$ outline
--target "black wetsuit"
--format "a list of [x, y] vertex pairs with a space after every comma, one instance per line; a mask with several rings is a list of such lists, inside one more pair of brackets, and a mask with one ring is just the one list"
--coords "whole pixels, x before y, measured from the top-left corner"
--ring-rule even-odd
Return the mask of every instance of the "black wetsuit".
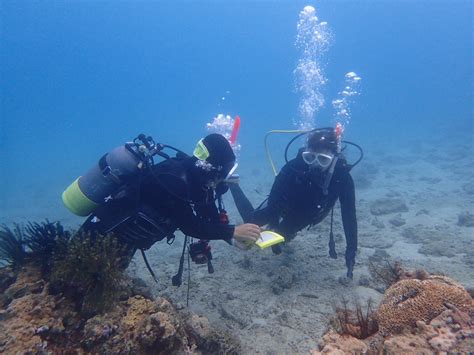
[[338, 199], [340, 200], [342, 218], [346, 241], [346, 264], [348, 268], [348, 276], [352, 276], [352, 269], [354, 264], [357, 247], [357, 224], [355, 202], [355, 192], [353, 180], [349, 172], [351, 168], [341, 156], [338, 160], [326, 194], [322, 189], [326, 174], [310, 169], [303, 160], [300, 152], [296, 158], [288, 162], [282, 169], [275, 179], [268, 200], [255, 210], [238, 185], [231, 184], [230, 188], [239, 212], [246, 223], [254, 223], [261, 226], [268, 224], [269, 228], [281, 234], [288, 240], [293, 239], [297, 232], [308, 226], [318, 224], [328, 215]]
[[200, 239], [211, 240], [219, 239], [228, 241], [232, 238], [234, 231], [234, 226], [220, 223], [219, 214], [215, 201], [215, 191], [211, 189], [207, 190], [203, 189], [202, 175], [194, 164], [196, 160], [193, 156], [179, 160], [172, 158], [155, 165], [150, 169], [126, 184], [123, 190], [91, 214], [83, 225], [81, 229], [97, 234], [113, 233], [127, 248], [128, 256], [132, 256], [137, 249], [148, 249], [157, 241], [167, 238], [174, 238], [174, 233], [178, 228], [186, 235]]

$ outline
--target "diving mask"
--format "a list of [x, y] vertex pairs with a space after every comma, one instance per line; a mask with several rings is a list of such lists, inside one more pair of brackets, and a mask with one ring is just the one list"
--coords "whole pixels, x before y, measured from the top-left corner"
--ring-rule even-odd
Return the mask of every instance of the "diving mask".
[[322, 169], [328, 168], [331, 164], [334, 158], [334, 155], [332, 154], [319, 153], [310, 151], [305, 151], [302, 153], [302, 157], [305, 163], [311, 166], [315, 164], [318, 164]]

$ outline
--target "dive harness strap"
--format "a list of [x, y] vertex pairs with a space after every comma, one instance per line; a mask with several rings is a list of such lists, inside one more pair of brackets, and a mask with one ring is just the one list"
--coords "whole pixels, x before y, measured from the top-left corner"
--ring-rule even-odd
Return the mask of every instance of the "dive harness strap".
[[150, 265], [147, 259], [145, 254], [144, 249], [140, 249], [141, 253], [142, 256], [148, 270], [152, 277], [156, 284], [158, 281], [155, 274]]
[[[182, 254], [180, 258], [179, 268], [177, 274], [172, 277], [172, 285], [175, 286], [180, 287], [182, 283], [182, 276], [184, 268], [184, 261], [186, 249], [188, 245], [188, 237], [189, 236], [185, 235], [185, 238], [182, 251]], [[190, 271], [191, 267], [190, 262], [190, 254], [188, 251], [187, 256], [188, 272], [187, 293], [186, 300], [186, 304], [187, 308], [189, 306], [190, 288], [190, 280], [191, 276]]]
[[324, 182], [324, 185], [322, 186], [323, 192], [324, 195], [328, 195], [328, 189], [331, 182], [332, 178], [334, 174], [335, 167], [337, 163], [339, 156], [337, 155], [335, 155], [328, 172], [326, 175]]
[[182, 277], [184, 265], [184, 257], [187, 245], [188, 236], [186, 234], [185, 236], [185, 241], [184, 239], [182, 254], [180, 259], [179, 268], [177, 274], [172, 277], [172, 285], [177, 287], [181, 286], [182, 282]]
[[331, 211], [330, 231], [329, 250], [329, 254], [330, 258], [337, 259], [337, 254], [335, 248], [335, 243], [333, 231], [333, 218], [334, 208], [332, 208]]

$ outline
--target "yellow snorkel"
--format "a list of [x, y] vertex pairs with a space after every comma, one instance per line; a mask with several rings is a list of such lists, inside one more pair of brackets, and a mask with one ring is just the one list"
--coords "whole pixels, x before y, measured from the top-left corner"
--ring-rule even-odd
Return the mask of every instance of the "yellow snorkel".
[[267, 141], [268, 137], [272, 134], [300, 134], [309, 132], [312, 130], [272, 130], [268, 132], [267, 132], [264, 139], [264, 144], [267, 158], [275, 176], [278, 174], [275, 165], [273, 161], [269, 150]]

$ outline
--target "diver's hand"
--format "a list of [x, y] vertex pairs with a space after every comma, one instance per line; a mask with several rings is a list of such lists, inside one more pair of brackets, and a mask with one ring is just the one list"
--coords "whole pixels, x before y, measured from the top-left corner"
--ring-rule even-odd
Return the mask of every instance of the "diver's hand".
[[243, 224], [235, 227], [233, 236], [234, 240], [234, 245], [240, 249], [245, 250], [249, 249], [257, 240], [260, 236], [260, 232], [261, 230], [259, 226], [254, 224], [246, 223], [248, 224]]

